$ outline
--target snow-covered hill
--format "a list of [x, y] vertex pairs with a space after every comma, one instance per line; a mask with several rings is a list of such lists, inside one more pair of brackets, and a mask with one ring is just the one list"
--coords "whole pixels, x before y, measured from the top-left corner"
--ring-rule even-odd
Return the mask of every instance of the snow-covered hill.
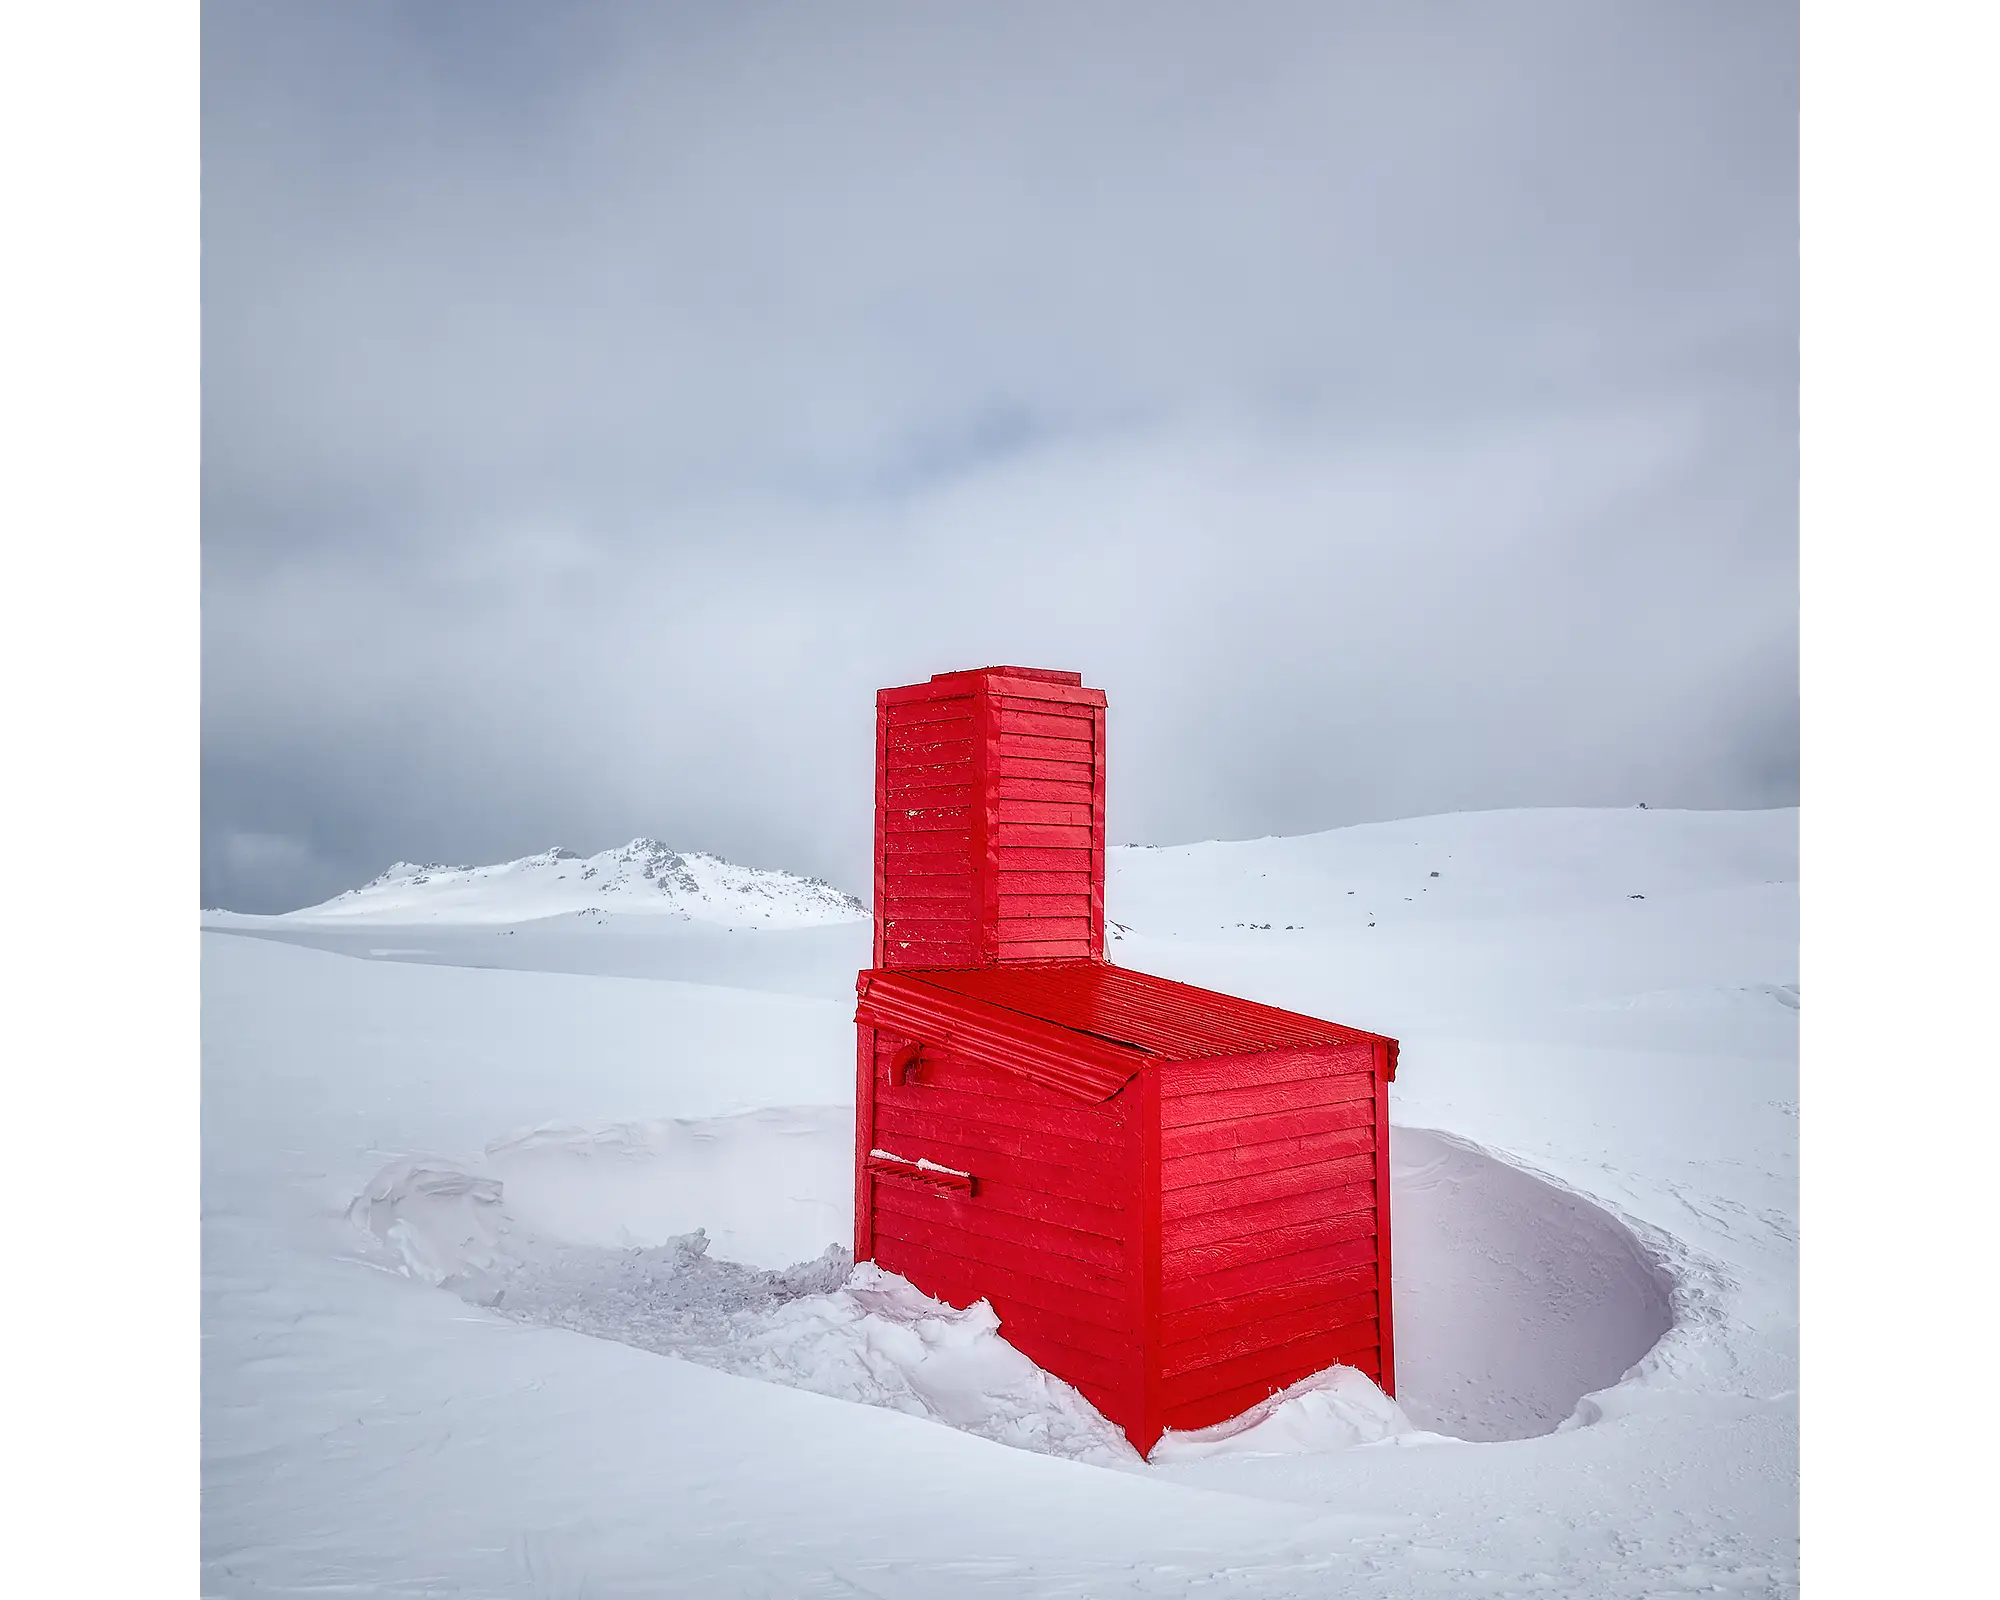
[[624, 846], [586, 857], [562, 848], [486, 867], [396, 863], [368, 884], [279, 919], [286, 922], [514, 924], [555, 916], [597, 912], [665, 914], [718, 925], [792, 928], [850, 922], [868, 915], [861, 901], [821, 881], [778, 870], [745, 867], [705, 853], [673, 851], [651, 839], [639, 838]]

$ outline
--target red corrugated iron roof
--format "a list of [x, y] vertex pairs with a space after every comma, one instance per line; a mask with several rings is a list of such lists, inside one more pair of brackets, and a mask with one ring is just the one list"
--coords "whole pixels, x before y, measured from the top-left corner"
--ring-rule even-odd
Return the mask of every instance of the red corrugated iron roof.
[[[936, 1040], [941, 1028], [953, 1051], [1094, 1103], [1115, 1095], [1148, 1060], [1177, 1061], [1286, 1048], [1373, 1043], [1381, 1036], [1102, 962], [1079, 960], [1010, 963], [971, 969], [913, 969], [864, 972], [860, 978], [856, 1021], [916, 1039]], [[1396, 1044], [1388, 1040], [1391, 1077]]]

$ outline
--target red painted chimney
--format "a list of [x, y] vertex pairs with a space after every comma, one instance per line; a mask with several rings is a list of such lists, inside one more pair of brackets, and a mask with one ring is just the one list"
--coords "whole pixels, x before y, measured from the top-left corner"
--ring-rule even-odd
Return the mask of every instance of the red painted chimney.
[[934, 676], [929, 682], [878, 692], [873, 964], [876, 968], [965, 967], [1054, 958], [1103, 959], [1105, 696], [1072, 673], [1013, 667], [989, 667]]

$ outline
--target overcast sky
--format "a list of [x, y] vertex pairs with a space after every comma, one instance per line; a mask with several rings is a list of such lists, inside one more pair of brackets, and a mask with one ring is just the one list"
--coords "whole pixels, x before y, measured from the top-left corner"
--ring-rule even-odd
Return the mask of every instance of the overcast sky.
[[1110, 695], [1109, 829], [1114, 842], [1244, 837], [1456, 809], [1543, 804], [1765, 806], [1797, 803], [1797, 28], [1794, 8], [1748, 0], [1421, 5], [394, 5], [261, 2], [204, 6], [204, 904], [273, 911], [327, 897], [400, 858], [470, 862], [653, 837], [867, 889], [873, 690], [989, 661], [1075, 669]]

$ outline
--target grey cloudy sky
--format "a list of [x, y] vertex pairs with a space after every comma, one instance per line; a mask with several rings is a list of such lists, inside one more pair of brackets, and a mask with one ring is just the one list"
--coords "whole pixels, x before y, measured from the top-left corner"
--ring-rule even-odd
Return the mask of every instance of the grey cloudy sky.
[[270, 911], [325, 897], [400, 858], [475, 861], [652, 836], [867, 889], [873, 689], [987, 661], [1074, 668], [1111, 696], [1111, 837], [1160, 842], [1305, 831], [1395, 815], [1518, 804], [1766, 806], [1797, 801], [1797, 25], [1793, 7], [1738, 0], [1429, 5], [286, 4], [204, 6], [204, 904]]

